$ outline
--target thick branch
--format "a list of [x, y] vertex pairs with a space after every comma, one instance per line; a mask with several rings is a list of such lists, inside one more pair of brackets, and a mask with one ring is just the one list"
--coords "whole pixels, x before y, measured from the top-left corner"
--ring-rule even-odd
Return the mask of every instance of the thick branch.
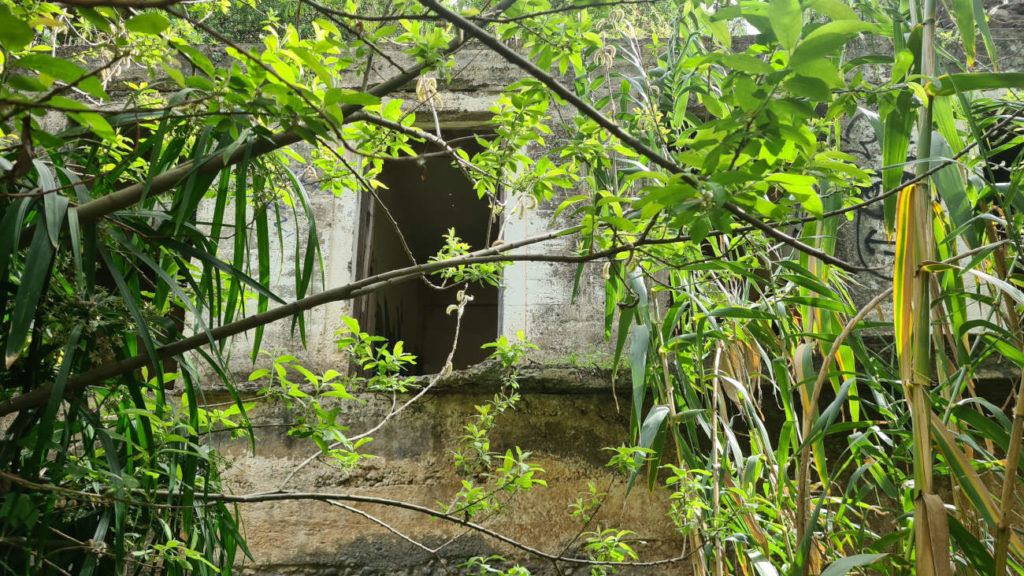
[[[521, 247], [549, 240], [578, 230], [578, 228], [569, 228], [481, 250], [450, 260], [429, 262], [387, 272], [313, 295], [253, 316], [248, 317], [160, 347], [156, 351], [158, 357], [162, 360], [202, 347], [211, 341], [219, 341], [272, 322], [287, 318], [325, 304], [348, 299], [445, 268], [461, 265], [509, 260], [509, 256], [502, 253]], [[149, 365], [151, 360], [148, 354], [144, 353], [123, 360], [102, 365], [69, 379], [65, 387], [66, 394], [78, 393], [89, 386]], [[47, 385], [0, 403], [0, 416], [41, 405], [48, 400], [52, 386]], [[537, 259], [543, 256], [525, 256], [521, 259]]]

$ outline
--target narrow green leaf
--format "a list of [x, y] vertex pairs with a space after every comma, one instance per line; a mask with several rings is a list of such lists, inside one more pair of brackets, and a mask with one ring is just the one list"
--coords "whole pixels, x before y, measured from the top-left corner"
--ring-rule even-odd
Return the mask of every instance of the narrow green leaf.
[[649, 345], [650, 327], [646, 324], [639, 324], [633, 326], [630, 332], [631, 345], [630, 356], [633, 392], [633, 400], [632, 421], [639, 423], [641, 417], [642, 407], [646, 394], [645, 380], [646, 376], [647, 357]]
[[959, 73], [940, 76], [935, 83], [929, 84], [930, 92], [936, 96], [946, 96], [961, 92], [965, 92], [977, 90], [1024, 89], [1024, 73]]
[[[120, 293], [123, 301], [136, 326], [135, 334], [141, 339], [152, 364], [153, 370], [156, 375], [162, 373], [162, 364], [156, 350], [148, 323], [139, 306], [138, 297], [138, 292], [129, 286], [119, 268], [112, 255], [104, 245], [98, 245], [97, 250]], [[158, 399], [162, 399], [163, 389], [159, 385], [156, 389]], [[129, 391], [134, 393], [138, 391], [138, 386], [130, 384]], [[146, 407], [143, 401], [139, 407]]]
[[[882, 182], [884, 190], [891, 190], [896, 188], [901, 184], [909, 149], [910, 140], [916, 117], [916, 109], [912, 95], [909, 90], [905, 90], [898, 96], [895, 108], [886, 116], [883, 126], [882, 154], [883, 158]], [[890, 196], [884, 202], [884, 210], [886, 230], [891, 234], [893, 230], [896, 207], [896, 197]]]
[[991, 284], [1021, 305], [1024, 305], [1024, 293], [1013, 285], [994, 276], [980, 271], [976, 269], [966, 270], [966, 272], [973, 275], [982, 280]]
[[995, 569], [994, 559], [987, 545], [979, 540], [976, 536], [969, 531], [957, 520], [956, 515], [950, 514], [948, 518], [950, 536], [952, 541], [963, 553], [968, 560], [970, 566], [980, 574], [995, 574]]
[[[254, 217], [257, 235], [257, 248], [259, 280], [260, 284], [270, 289], [270, 250], [268, 217], [265, 207], [256, 213]], [[265, 326], [260, 325], [256, 330], [251, 355], [252, 361], [256, 362]], [[257, 303], [258, 313], [267, 312], [269, 300], [265, 294], [260, 294]], [[257, 178], [257, 189], [262, 188], [262, 178]]]
[[738, 307], [724, 307], [717, 308], [708, 314], [709, 317], [718, 318], [748, 319], [761, 320], [769, 320], [774, 319], [772, 315], [761, 310]]
[[46, 291], [48, 279], [52, 271], [51, 264], [54, 253], [54, 248], [50, 241], [45, 225], [41, 222], [35, 226], [35, 232], [25, 262], [25, 267], [16, 294], [12, 311], [5, 354], [6, 366], [8, 370], [19, 356], [28, 338], [30, 328], [39, 300]]
[[[644, 420], [640, 430], [640, 435], [638, 446], [645, 449], [650, 449], [654, 443], [657, 436], [664, 435], [664, 423], [670, 411], [668, 405], [654, 405], [649, 411], [647, 416]], [[639, 473], [639, 466], [631, 472], [626, 489], [626, 495], [627, 497]], [[657, 467], [657, 464], [652, 462], [653, 466]]]
[[613, 359], [614, 368], [613, 369], [612, 380], [613, 386], [616, 380], [622, 352], [633, 321], [634, 312], [634, 308], [630, 307], [620, 309], [617, 331], [615, 352]]
[[[973, 216], [973, 206], [967, 195], [966, 183], [959, 169], [956, 164], [948, 164], [932, 176], [935, 187], [946, 206], [953, 225], [958, 228], [964, 227], [963, 237], [970, 248], [977, 248], [981, 241], [981, 229], [977, 226], [965, 226]], [[935, 166], [940, 162], [953, 156], [953, 152], [941, 133], [935, 131], [932, 135], [932, 154], [930, 166]]]
[[35, 453], [35, 466], [41, 466], [48, 447], [46, 441], [49, 436], [42, 432], [54, 429], [54, 420], [59, 406], [63, 400], [64, 390], [75, 358], [82, 329], [82, 325], [76, 325], [71, 330], [66, 343], [58, 372], [49, 398], [45, 408], [36, 426], [40, 432], [36, 442]]
[[5, 208], [3, 217], [0, 221], [0, 282], [6, 282], [9, 276], [8, 268], [22, 232], [22, 225], [29, 208], [34, 202], [34, 198], [17, 198]]
[[821, 572], [821, 576], [844, 576], [854, 569], [869, 566], [888, 555], [880, 552], [880, 554], [858, 554], [838, 559], [829, 565], [825, 570]]
[[960, 34], [962, 44], [965, 51], [968, 69], [973, 68], [976, 55], [975, 24], [974, 17], [974, 0], [952, 0], [952, 14], [956, 22], [957, 27]]
[[986, 8], [984, 4], [984, 0], [973, 0], [974, 20], [982, 37], [990, 61], [993, 65], [993, 69], [998, 70], [998, 60], [995, 47], [988, 24], [988, 19], [985, 13]]

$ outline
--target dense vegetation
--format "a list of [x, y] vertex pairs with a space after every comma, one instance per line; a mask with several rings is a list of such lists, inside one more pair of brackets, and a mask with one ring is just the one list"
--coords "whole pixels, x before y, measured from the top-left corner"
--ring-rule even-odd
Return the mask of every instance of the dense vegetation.
[[[206, 362], [234, 389], [223, 355], [226, 338], [251, 329], [257, 354], [265, 324], [287, 320], [301, 336], [308, 311], [400, 281], [498, 282], [501, 261], [538, 238], [472, 252], [453, 238], [439, 257], [345, 286], [316, 286], [316, 228], [295, 248], [295, 301], [286, 302], [271, 290], [269, 257], [281, 209], [311, 220], [313, 210], [289, 163], [304, 161], [291, 147], [306, 142], [326, 189], [372, 195], [384, 157], [408, 153], [413, 141], [439, 141], [384, 96], [417, 79], [422, 102], [441, 99], [455, 50], [470, 43], [484, 46], [524, 72], [495, 105], [494, 134], [473, 157], [452, 156], [497, 210], [525, 196], [558, 206], [579, 249], [564, 260], [605, 262], [607, 334], [632, 383], [632, 437], [613, 456], [632, 486], [654, 486], [665, 469], [686, 563], [698, 574], [841, 574], [866, 568], [882, 574], [1000, 574], [1024, 572], [1018, 510], [1024, 402], [1020, 389], [1001, 407], [974, 393], [977, 370], [986, 357], [1000, 355], [1024, 384], [1019, 146], [1024, 75], [1000, 73], [981, 0], [950, 1], [947, 30], [936, 30], [936, 1], [778, 0], [715, 4], [694, 0], [588, 2], [284, 1], [244, 8], [235, 0], [195, 3], [166, 0], [0, 0], [0, 304], [5, 365], [0, 375], [0, 570], [13, 574], [230, 573], [237, 554], [246, 554], [236, 517], [246, 498], [225, 496], [207, 436], [212, 430], [248, 431], [244, 399], [218, 408], [203, 404], [196, 362]], [[255, 375], [299, 414], [295, 433], [310, 437], [340, 466], [358, 466], [360, 438], [346, 438], [329, 403], [355, 392], [411, 391], [401, 344], [380, 342], [349, 320], [338, 341], [362, 371], [317, 375], [284, 357]], [[499, 511], [496, 493], [529, 489], [543, 478], [522, 453], [492, 454], [486, 437], [496, 417], [518, 400], [515, 365], [530, 345], [501, 339], [493, 351], [506, 370], [503, 390], [470, 426], [456, 465], [468, 480], [442, 513], [456, 523]], [[840, 222], [878, 203], [896, 245], [891, 287], [858, 310], [846, 290], [852, 274], [864, 269], [835, 256]], [[842, 128], [858, 113], [867, 118], [880, 143], [882, 193], [862, 198], [874, 174], [843, 151]], [[597, 574], [636, 557], [619, 530], [591, 534], [580, 549]], [[391, 79], [349, 85], [341, 77], [368, 78], [374, 60], [397, 48], [417, 61]], [[109, 94], [127, 63], [142, 63], [166, 79], [131, 86], [128, 102], [113, 102]], [[785, 423], [769, 429], [757, 403], [764, 397], [782, 403]], [[467, 571], [505, 571], [501, 559], [474, 559]], [[206, 40], [227, 45], [215, 58], [194, 47]], [[532, 143], [549, 147], [542, 159], [521, 152]], [[879, 321], [874, 308], [891, 300], [892, 318]], [[339, 141], [362, 156], [356, 164], [339, 154]], [[826, 438], [844, 443], [839, 455], [824, 452]], [[178, 399], [164, 393], [173, 380], [187, 393]], [[953, 489], [939, 496], [940, 477], [949, 477]], [[460, 296], [452, 314], [474, 304]], [[575, 116], [553, 115], [564, 104]], [[548, 136], [555, 122], [565, 137]]]

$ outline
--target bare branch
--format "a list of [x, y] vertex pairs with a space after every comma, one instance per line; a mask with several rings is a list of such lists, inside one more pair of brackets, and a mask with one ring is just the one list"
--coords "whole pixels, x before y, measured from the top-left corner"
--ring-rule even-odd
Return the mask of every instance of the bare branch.
[[[256, 141], [249, 146], [242, 146], [226, 158], [222, 150], [218, 149], [209, 155], [197, 165], [190, 160], [151, 178], [150, 181], [127, 186], [113, 193], [77, 206], [79, 220], [83, 222], [97, 219], [137, 203], [145, 195], [150, 197], [163, 194], [173, 189], [194, 172], [200, 176], [215, 174], [227, 167], [237, 164], [247, 157], [254, 158], [301, 141], [302, 137], [294, 129], [276, 133], [268, 139]], [[417, 77], [428, 67], [421, 63], [371, 88], [367, 92], [372, 95], [381, 96], [391, 93]], [[357, 112], [363, 108], [357, 105], [345, 105], [340, 109], [346, 123], [359, 119]], [[450, 42], [445, 51], [446, 55], [455, 52], [465, 44], [466, 40], [457, 38]], [[495, 9], [495, 13], [502, 13], [515, 0], [503, 0]]]
[[[554, 78], [471, 22], [441, 5], [437, 0], [417, 0], [435, 12], [506, 59], [541, 82], [556, 94], [618, 139], [668, 172], [679, 175], [695, 188], [699, 185], [698, 180], [673, 161], [660, 154], [624, 129], [560, 83]], [[741, 220], [749, 224], [767, 236], [784, 243], [801, 252], [815, 257], [824, 262], [848, 271], [870, 271], [876, 268], [855, 266], [818, 249], [803, 243], [777, 228], [754, 217], [732, 202], [725, 202], [722, 207]]]
[[[39, 483], [30, 481], [0, 469], [0, 477], [26, 488], [42, 491], [57, 492], [76, 498], [85, 498], [93, 502], [124, 503], [132, 506], [165, 509], [192, 508], [221, 503], [236, 503], [241, 504], [288, 501], [353, 502], [386, 506], [415, 512], [468, 528], [535, 556], [548, 560], [593, 566], [647, 567], [674, 564], [688, 559], [687, 554], [669, 558], [643, 562], [613, 562], [567, 557], [548, 553], [473, 522], [419, 505], [387, 498], [354, 494], [304, 492], [269, 492], [245, 494], [208, 493], [195, 495], [196, 502], [189, 506], [183, 506], [116, 497], [111, 495], [82, 492], [47, 483]], [[158, 490], [147, 493], [134, 489], [130, 494], [163, 497], [176, 495], [166, 490]]]

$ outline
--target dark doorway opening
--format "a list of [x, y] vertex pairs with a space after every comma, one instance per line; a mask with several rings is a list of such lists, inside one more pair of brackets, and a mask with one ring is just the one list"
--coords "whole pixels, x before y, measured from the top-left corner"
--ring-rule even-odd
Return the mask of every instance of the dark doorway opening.
[[[429, 144], [414, 145], [418, 157], [386, 161], [379, 179], [388, 189], [377, 190], [381, 206], [370, 194], [363, 194], [361, 201], [357, 277], [363, 278], [411, 265], [401, 241], [402, 236], [417, 263], [427, 262], [444, 247], [444, 236], [450, 228], [474, 250], [486, 247], [496, 237], [497, 225], [490, 225], [489, 200], [479, 198], [470, 181], [437, 147]], [[355, 302], [355, 316], [366, 332], [387, 338], [389, 342], [403, 341], [405, 350], [419, 357], [413, 374], [433, 374], [441, 370], [450, 351], [456, 327], [456, 317], [446, 314], [447, 307], [455, 303], [457, 288], [438, 290], [419, 280], [401, 283], [362, 297]], [[452, 367], [460, 369], [482, 361], [489, 354], [479, 346], [495, 339], [498, 331], [499, 289], [474, 283], [468, 290], [474, 301], [466, 305]], [[480, 149], [471, 132], [443, 132], [444, 137], [471, 156]], [[440, 285], [441, 279], [435, 275], [430, 281]]]

